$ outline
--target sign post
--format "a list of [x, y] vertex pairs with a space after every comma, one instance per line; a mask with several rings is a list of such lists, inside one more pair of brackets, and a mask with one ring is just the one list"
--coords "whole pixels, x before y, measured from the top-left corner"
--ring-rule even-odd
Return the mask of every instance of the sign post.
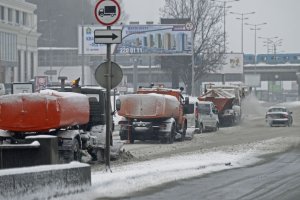
[[[106, 100], [107, 104], [106, 113], [106, 139], [105, 156], [106, 170], [110, 169], [110, 146], [112, 143], [111, 138], [112, 134], [111, 105], [110, 93], [111, 89], [112, 71], [111, 72], [112, 67], [111, 58], [111, 44], [115, 38], [117, 34], [110, 34], [113, 36], [109, 37], [107, 33], [103, 35], [98, 35], [97, 38], [95, 36], [95, 43], [98, 42], [102, 42], [107, 44], [107, 66], [105, 74], [107, 87], [106, 88]], [[117, 22], [120, 17], [121, 11], [119, 4], [114, 0], [100, 0], [95, 7], [94, 13], [96, 18], [99, 23], [107, 27], [107, 31], [109, 34], [111, 31], [111, 25]], [[110, 40], [112, 41], [101, 41], [105, 39]], [[100, 39], [99, 41], [96, 40]]]

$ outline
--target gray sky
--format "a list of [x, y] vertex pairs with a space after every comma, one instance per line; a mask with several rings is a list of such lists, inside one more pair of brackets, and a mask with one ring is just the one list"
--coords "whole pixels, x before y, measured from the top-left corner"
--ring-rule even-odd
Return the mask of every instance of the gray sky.
[[[227, 4], [228, 6], [232, 6], [232, 8], [228, 9], [228, 13], [226, 16], [226, 32], [228, 37], [227, 41], [228, 43], [229, 51], [237, 52], [241, 52], [241, 21], [236, 19], [237, 15], [228, 14], [231, 12], [236, 12], [241, 13], [256, 12], [255, 14], [246, 16], [250, 19], [244, 21], [251, 24], [258, 24], [266, 22], [267, 25], [260, 26], [261, 30], [257, 31], [257, 37], [274, 37], [276, 36], [283, 39], [282, 46], [278, 46], [277, 51], [279, 53], [300, 53], [300, 22], [297, 21], [300, 20], [300, 0], [241, 0], [238, 2], [232, 2]], [[154, 21], [155, 23], [159, 22], [160, 16], [159, 10], [164, 4], [164, 0], [123, 0], [124, 4], [124, 9], [127, 14], [129, 14], [129, 21], [140, 21], [141, 25], [148, 21]], [[244, 53], [254, 53], [254, 31], [249, 30], [252, 27], [244, 25]], [[268, 48], [263, 46], [263, 40], [257, 38], [256, 49], [257, 53], [266, 53]]]

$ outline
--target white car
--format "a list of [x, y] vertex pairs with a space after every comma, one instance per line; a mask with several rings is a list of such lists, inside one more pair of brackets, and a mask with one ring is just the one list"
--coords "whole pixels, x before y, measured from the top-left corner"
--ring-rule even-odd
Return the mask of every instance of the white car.
[[219, 128], [219, 124], [218, 111], [213, 102], [207, 101], [199, 101], [195, 103], [195, 128], [197, 131], [197, 132], [201, 133], [204, 131], [217, 131]]
[[280, 106], [272, 106], [274, 107], [270, 107], [266, 113], [266, 114], [265, 118], [267, 123], [272, 127], [273, 126], [281, 126], [279, 125], [287, 126], [291, 126], [293, 122], [292, 112], [289, 111], [286, 107]]

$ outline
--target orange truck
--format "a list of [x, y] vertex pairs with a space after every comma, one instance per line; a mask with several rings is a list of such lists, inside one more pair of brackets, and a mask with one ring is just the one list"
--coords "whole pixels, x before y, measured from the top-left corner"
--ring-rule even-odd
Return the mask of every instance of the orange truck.
[[164, 143], [173, 143], [175, 139], [184, 140], [186, 134], [187, 124], [186, 114], [193, 113], [193, 108], [189, 104], [189, 98], [187, 97], [183, 100], [182, 90], [176, 89], [170, 89], [157, 87], [155, 88], [141, 88], [134, 94], [129, 94], [120, 96], [116, 103], [116, 108], [119, 114], [123, 118], [119, 121], [120, 129], [119, 135], [121, 140], [129, 140], [131, 144], [136, 140], [158, 140]]
[[27, 136], [44, 135], [52, 135], [58, 137], [58, 146], [60, 161], [67, 162], [74, 160], [80, 161], [81, 157], [81, 151], [88, 151], [94, 160], [98, 159], [99, 152], [103, 155], [104, 148], [104, 143], [100, 140], [102, 132], [106, 127], [105, 114], [106, 105], [105, 98], [105, 91], [99, 88], [84, 88], [80, 88], [80, 93], [73, 92], [72, 88], [65, 88], [63, 92], [52, 90], [43, 90], [38, 93], [28, 93], [5, 95], [0, 96], [0, 144], [18, 144], [24, 142]]

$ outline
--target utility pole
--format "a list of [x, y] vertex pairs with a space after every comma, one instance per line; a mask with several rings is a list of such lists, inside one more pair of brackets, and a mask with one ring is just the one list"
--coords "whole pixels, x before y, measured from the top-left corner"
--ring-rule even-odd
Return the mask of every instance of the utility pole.
[[224, 1], [218, 0], [212, 0], [210, 1], [219, 2], [223, 4], [223, 5], [219, 7], [223, 8], [223, 13], [224, 17], [223, 15], [224, 21], [224, 34], [223, 32], [224, 38], [224, 48], [223, 46], [224, 50], [223, 50], [225, 54], [226, 52], [226, 10], [227, 8], [231, 8], [233, 6], [228, 6], [226, 5], [227, 3], [239, 1], [240, 0], [227, 0], [229, 1], [223, 0]]
[[243, 37], [243, 30], [244, 20], [247, 20], [248, 18], [243, 16], [247, 15], [254, 14], [256, 13], [254, 12], [243, 13], [233, 12], [229, 12], [232, 14], [238, 15], [241, 17], [235, 19], [241, 20], [241, 51], [242, 55], [244, 53], [243, 48], [243, 40], [244, 42]]
[[85, 83], [85, 79], [84, 66], [85, 62], [83, 61], [85, 61], [84, 46], [84, 7], [83, 9], [84, 5], [84, 1], [82, 0], [81, 1], [81, 36], [82, 34], [81, 41], [81, 66], [82, 64], [81, 69], [81, 73], [82, 87]]

